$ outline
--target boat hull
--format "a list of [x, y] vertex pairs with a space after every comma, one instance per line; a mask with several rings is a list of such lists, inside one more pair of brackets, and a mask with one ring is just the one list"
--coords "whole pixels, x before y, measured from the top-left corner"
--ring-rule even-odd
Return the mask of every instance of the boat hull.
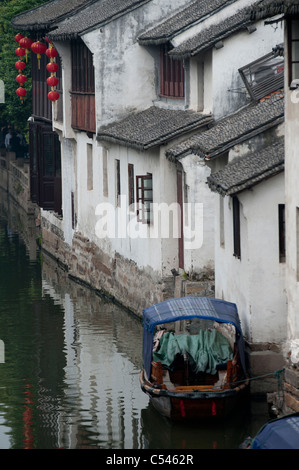
[[163, 389], [155, 387], [144, 379], [144, 372], [142, 371], [140, 377], [140, 382], [143, 392], [149, 396], [151, 402], [157, 411], [162, 415], [174, 421], [191, 421], [203, 419], [212, 419], [223, 418], [229, 415], [238, 404], [247, 394], [249, 386], [247, 381], [238, 387], [219, 391], [203, 391], [173, 392]]

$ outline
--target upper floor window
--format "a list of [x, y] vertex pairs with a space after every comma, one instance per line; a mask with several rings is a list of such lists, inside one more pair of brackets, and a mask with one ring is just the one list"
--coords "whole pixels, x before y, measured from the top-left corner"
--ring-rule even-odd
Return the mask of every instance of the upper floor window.
[[289, 74], [288, 81], [289, 79], [289, 85], [291, 85], [292, 81], [299, 78], [299, 19], [292, 19], [288, 21], [288, 56], [289, 62], [288, 66]]
[[171, 48], [169, 44], [161, 45], [160, 54], [160, 95], [164, 97], [171, 98], [180, 99], [184, 98], [184, 73], [183, 62], [180, 60], [171, 59], [168, 53]]
[[93, 133], [95, 132], [95, 82], [93, 60], [92, 54], [81, 39], [72, 41], [71, 45], [72, 67], [72, 88], [71, 92], [72, 96], [72, 126], [78, 129]]

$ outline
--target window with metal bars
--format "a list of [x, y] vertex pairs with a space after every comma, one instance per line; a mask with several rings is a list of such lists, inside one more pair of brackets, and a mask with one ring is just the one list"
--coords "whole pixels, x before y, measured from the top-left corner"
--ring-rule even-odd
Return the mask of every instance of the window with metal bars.
[[151, 174], [146, 174], [148, 175], [136, 176], [137, 204], [137, 220], [143, 223], [151, 224], [152, 220], [152, 214], [153, 192], [153, 180]]
[[293, 80], [299, 80], [299, 18], [293, 18], [288, 20], [287, 24], [288, 38], [288, 78], [289, 84], [290, 86]]
[[167, 98], [184, 99], [184, 74], [183, 61], [174, 59], [171, 58], [168, 53], [171, 49], [171, 47], [169, 44], [161, 45], [160, 52], [160, 95]]
[[284, 87], [284, 57], [280, 55], [282, 49], [278, 45], [277, 48], [278, 52], [272, 52], [254, 61], [239, 69], [239, 72], [243, 80], [249, 94], [252, 99], [256, 101], [271, 93], [279, 90]]

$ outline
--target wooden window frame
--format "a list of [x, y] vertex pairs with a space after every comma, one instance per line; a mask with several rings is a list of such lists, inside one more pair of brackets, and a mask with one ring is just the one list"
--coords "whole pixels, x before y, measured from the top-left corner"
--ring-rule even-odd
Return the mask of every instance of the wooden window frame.
[[[150, 224], [152, 221], [152, 208], [151, 206], [153, 202], [153, 181], [152, 174], [145, 174], [147, 175], [136, 176], [136, 188], [137, 216], [137, 220], [145, 224]], [[151, 181], [150, 187], [145, 183]], [[149, 198], [149, 195], [145, 193], [151, 193], [151, 196]]]
[[72, 127], [75, 129], [82, 130], [92, 134], [96, 133], [95, 102], [95, 74], [93, 62], [93, 57], [91, 52], [84, 43], [82, 39], [71, 41], [71, 57], [72, 69], [71, 86], [72, 108]]
[[298, 64], [299, 66], [299, 59], [297, 60], [293, 60], [293, 43], [297, 43], [298, 45], [298, 57], [299, 55], [299, 33], [298, 35], [298, 39], [293, 39], [293, 31], [292, 22], [294, 21], [298, 22], [298, 34], [299, 32], [299, 16], [294, 16], [287, 19], [287, 27], [288, 49], [288, 82], [289, 87], [290, 87], [293, 80], [295, 79], [299, 79], [299, 75], [298, 73], [298, 77], [293, 76], [293, 64]]
[[279, 204], [278, 207], [278, 221], [279, 241], [279, 262], [283, 264], [286, 260], [286, 254], [285, 233], [285, 204]]
[[[239, 69], [239, 72], [249, 94], [253, 101], [257, 101], [273, 92], [277, 91], [280, 89], [284, 88], [284, 58], [273, 52], [271, 52]], [[258, 76], [259, 73], [263, 75]]]
[[233, 240], [234, 244], [233, 248], [234, 250], [233, 254], [236, 258], [241, 259], [241, 242], [240, 211], [240, 203], [238, 197], [234, 196], [232, 199], [233, 209]]
[[115, 160], [115, 182], [116, 200], [116, 206], [119, 207], [120, 207], [121, 203], [120, 199], [121, 195], [121, 184], [120, 165], [120, 160], [116, 159]]
[[176, 99], [184, 99], [185, 95], [184, 87], [185, 79], [185, 73], [182, 60], [172, 59], [168, 54], [171, 49], [170, 43], [161, 45], [160, 50], [160, 96], [162, 97]]
[[87, 143], [86, 146], [86, 156], [87, 162], [86, 160], [87, 166], [86, 168], [87, 172], [87, 190], [89, 191], [93, 190], [93, 148], [92, 144]]
[[135, 197], [134, 178], [134, 165], [132, 164], [128, 164], [128, 200], [129, 208], [132, 212], [134, 209]]

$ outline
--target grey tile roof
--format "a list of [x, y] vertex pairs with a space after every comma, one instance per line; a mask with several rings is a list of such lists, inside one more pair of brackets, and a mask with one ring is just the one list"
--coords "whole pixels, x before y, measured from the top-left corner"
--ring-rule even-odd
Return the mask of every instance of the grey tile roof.
[[217, 122], [207, 130], [197, 133], [191, 137], [179, 144], [174, 146], [167, 151], [166, 155], [171, 161], [190, 153], [198, 154], [202, 157], [208, 156], [212, 158], [227, 150], [236, 144], [244, 141], [255, 135], [257, 135], [267, 128], [273, 127], [284, 120], [284, 101], [282, 93], [278, 93], [271, 96], [271, 97], [257, 103], [253, 103], [233, 114]]
[[279, 139], [260, 151], [255, 153], [248, 154], [245, 156], [237, 158], [227, 164], [225, 168], [213, 174], [207, 178], [207, 183], [212, 191], [217, 192], [223, 196], [228, 195], [232, 196], [237, 193], [260, 183], [266, 179], [279, 173], [284, 171], [284, 138]]
[[168, 41], [177, 34], [202, 20], [209, 15], [214, 14], [221, 9], [238, 0], [197, 0], [190, 5], [176, 13], [163, 22], [140, 35], [138, 39], [141, 45], [156, 45], [164, 43]]
[[225, 39], [235, 33], [248, 27], [252, 23], [249, 17], [247, 8], [244, 8], [232, 16], [219, 23], [202, 30], [198, 34], [184, 42], [170, 51], [169, 55], [175, 58], [185, 58], [193, 56], [214, 46], [218, 42]]
[[111, 124], [99, 129], [97, 136], [97, 141], [107, 141], [134, 148], [145, 150], [163, 144], [176, 137], [205, 125], [212, 121], [212, 116], [188, 111], [164, 109], [153, 106], [146, 110], [131, 115], [119, 122]]
[[288, 14], [293, 15], [299, 14], [299, 0], [282, 0], [278, 1], [272, 0], [261, 0], [253, 7], [249, 7], [248, 9], [250, 16], [250, 18], [254, 20], [258, 19], [262, 19], [279, 15], [284, 14], [284, 15]]
[[12, 26], [17, 29], [26, 30], [48, 29], [52, 24], [65, 18], [65, 16], [72, 14], [88, 4], [96, 0], [53, 0], [34, 8], [26, 11], [15, 16], [12, 21]]
[[52, 40], [65, 39], [69, 39], [77, 36], [81, 33], [106, 23], [150, 1], [151, 0], [52, 0], [35, 8], [15, 16], [12, 21], [12, 25], [15, 29], [26, 30], [55, 30], [47, 34]]
[[98, 0], [85, 8], [77, 14], [74, 15], [58, 25], [57, 29], [53, 30], [48, 36], [53, 40], [64, 40], [74, 38], [81, 34], [104, 25], [125, 14], [149, 2], [151, 0]]

